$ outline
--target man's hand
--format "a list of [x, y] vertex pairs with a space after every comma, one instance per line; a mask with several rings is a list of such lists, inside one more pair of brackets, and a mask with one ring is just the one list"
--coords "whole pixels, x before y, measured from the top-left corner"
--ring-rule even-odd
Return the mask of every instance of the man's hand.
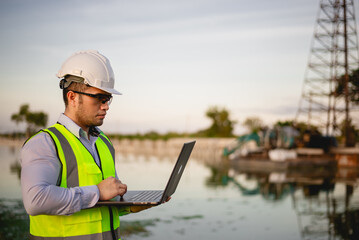
[[144, 210], [151, 208], [153, 206], [131, 206], [130, 208], [130, 212], [133, 213], [137, 213]]
[[[130, 212], [132, 213], [136, 213], [150, 208], [153, 206], [131, 206], [130, 208]], [[168, 197], [166, 201], [164, 203], [169, 201], [171, 198], [172, 197]]]
[[99, 190], [100, 194], [100, 200], [109, 200], [119, 195], [122, 196], [127, 192], [127, 185], [122, 183], [121, 181], [113, 177], [108, 177], [108, 178], [100, 182], [97, 186]]

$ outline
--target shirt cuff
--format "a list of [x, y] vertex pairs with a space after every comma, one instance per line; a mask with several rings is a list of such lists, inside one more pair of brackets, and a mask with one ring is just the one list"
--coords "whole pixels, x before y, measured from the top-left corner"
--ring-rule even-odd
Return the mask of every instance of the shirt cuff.
[[99, 198], [99, 190], [97, 186], [95, 185], [90, 185], [92, 186], [87, 186], [81, 187], [82, 192], [81, 201], [81, 207], [82, 209], [86, 208], [90, 208], [92, 207], [98, 202]]

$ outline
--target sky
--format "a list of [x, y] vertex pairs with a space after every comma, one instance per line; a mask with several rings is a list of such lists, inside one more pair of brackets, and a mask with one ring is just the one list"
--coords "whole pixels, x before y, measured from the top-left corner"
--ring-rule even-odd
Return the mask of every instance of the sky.
[[116, 79], [115, 88], [124, 95], [115, 96], [101, 130], [106, 132], [127, 134], [154, 131], [164, 133], [169, 131], [192, 132], [208, 128], [212, 122], [204, 115], [210, 106], [216, 106], [228, 109], [231, 120], [237, 121], [235, 133], [243, 133], [243, 123], [247, 117], [259, 117], [267, 125], [294, 118], [299, 102], [320, 0], [259, 0], [255, 1], [233, 0], [184, 0], [178, 1], [166, 0], [110, 0], [98, 1], [65, 0], [59, 1], [37, 0], [28, 1], [10, 0], [0, 0], [0, 99], [1, 103], [0, 133], [23, 129], [24, 125], [17, 125], [10, 120], [12, 114], [17, 112], [21, 104], [29, 103], [31, 111], [45, 111], [49, 116], [48, 125], [52, 125], [64, 110], [64, 106], [56, 75], [63, 62], [76, 51], [91, 49], [97, 50], [110, 60]]

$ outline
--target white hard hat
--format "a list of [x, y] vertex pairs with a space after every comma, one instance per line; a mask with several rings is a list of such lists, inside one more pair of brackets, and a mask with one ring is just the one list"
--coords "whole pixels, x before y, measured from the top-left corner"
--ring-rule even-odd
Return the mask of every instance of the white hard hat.
[[93, 50], [87, 50], [85, 51], [80, 51], [75, 53], [66, 60], [58, 72], [56, 76], [59, 78], [63, 78], [68, 75], [80, 77], [84, 79], [84, 83], [96, 88], [100, 89], [108, 93], [121, 95], [121, 93], [114, 89], [114, 84], [115, 80], [114, 75], [112, 68], [108, 59], [97, 51]]

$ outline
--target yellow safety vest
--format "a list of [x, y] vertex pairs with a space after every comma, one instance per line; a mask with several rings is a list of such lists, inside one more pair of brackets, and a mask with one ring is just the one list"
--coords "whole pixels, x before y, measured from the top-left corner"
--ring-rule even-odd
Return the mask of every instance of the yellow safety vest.
[[[108, 177], [115, 177], [114, 148], [108, 138], [102, 132], [99, 136], [95, 144], [100, 158], [100, 166], [97, 165], [93, 157], [76, 136], [75, 136], [62, 125], [58, 123], [42, 131], [48, 133], [54, 141], [58, 157], [62, 163], [60, 186], [65, 188], [83, 186], [96, 185]], [[64, 240], [73, 240], [77, 239], [86, 240], [120, 239], [119, 228], [120, 224], [119, 217], [119, 210], [115, 207], [105, 207], [96, 207], [89, 209], [84, 209], [70, 216], [62, 215], [42, 215], [30, 216], [30, 239], [37, 240]]]

